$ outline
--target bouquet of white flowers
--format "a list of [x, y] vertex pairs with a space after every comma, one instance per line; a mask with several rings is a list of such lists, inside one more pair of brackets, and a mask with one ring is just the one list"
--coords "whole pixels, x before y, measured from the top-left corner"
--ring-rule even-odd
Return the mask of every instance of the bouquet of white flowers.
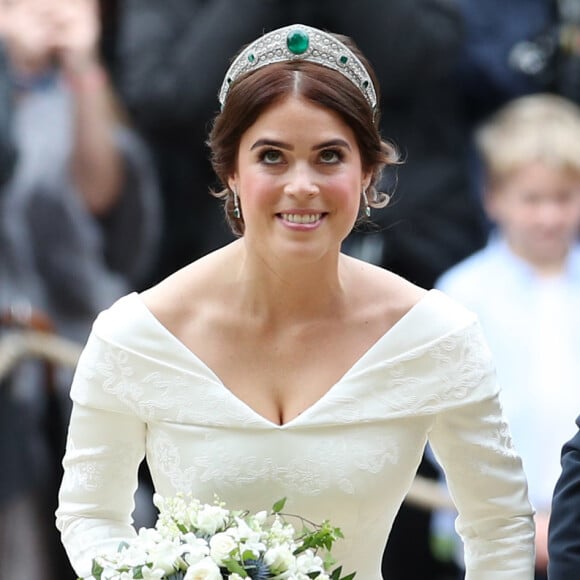
[[[213, 505], [204, 504], [189, 495], [166, 498], [156, 494], [153, 501], [160, 512], [155, 528], [141, 528], [133, 540], [122, 543], [116, 553], [97, 557], [93, 559], [92, 576], [97, 580], [269, 580], [353, 580], [355, 573], [342, 576], [342, 566], [336, 567], [330, 552], [334, 541], [343, 537], [339, 528], [332, 527], [328, 521], [316, 525], [300, 517], [282, 513], [285, 503], [285, 498], [274, 504], [270, 512], [264, 511], [253, 514], [246, 511], [231, 511], [217, 499]], [[297, 530], [288, 520], [292, 516], [300, 521], [301, 529]]]

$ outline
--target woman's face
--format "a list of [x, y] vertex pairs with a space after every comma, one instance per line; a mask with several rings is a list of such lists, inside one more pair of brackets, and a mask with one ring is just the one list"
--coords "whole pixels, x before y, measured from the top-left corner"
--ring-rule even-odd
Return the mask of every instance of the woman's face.
[[329, 252], [338, 252], [342, 242], [351, 230], [358, 216], [362, 190], [369, 186], [370, 175], [363, 172], [359, 149], [353, 130], [334, 112], [296, 97], [290, 97], [269, 107], [243, 135], [239, 147], [236, 172], [229, 180], [229, 186], [238, 193], [245, 226], [244, 240], [279, 256], [295, 255], [310, 260], [319, 259]]

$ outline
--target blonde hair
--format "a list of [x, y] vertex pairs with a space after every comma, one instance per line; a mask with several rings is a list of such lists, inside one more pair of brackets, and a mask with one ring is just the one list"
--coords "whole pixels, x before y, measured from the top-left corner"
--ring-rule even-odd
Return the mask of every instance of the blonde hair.
[[504, 106], [476, 131], [475, 140], [486, 169], [486, 180], [489, 187], [493, 187], [515, 171], [530, 163], [539, 161], [566, 172], [580, 173], [580, 108], [573, 102], [554, 94], [536, 94], [515, 99]]

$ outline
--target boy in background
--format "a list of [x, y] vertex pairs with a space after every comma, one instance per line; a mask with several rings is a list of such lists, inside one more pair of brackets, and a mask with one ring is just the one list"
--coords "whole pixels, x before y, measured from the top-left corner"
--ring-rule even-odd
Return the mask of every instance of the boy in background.
[[545, 579], [547, 567], [547, 531], [552, 492], [560, 471], [559, 461], [561, 445], [573, 434], [574, 420], [580, 406], [580, 247], [578, 240], [580, 224], [580, 108], [557, 95], [537, 94], [514, 100], [501, 109], [477, 132], [476, 140], [482, 159], [485, 179], [483, 199], [486, 212], [495, 226], [486, 247], [444, 273], [435, 286], [471, 309], [478, 315], [496, 361], [499, 382], [502, 387], [502, 401], [516, 448], [521, 456], [529, 484], [530, 498], [536, 510], [536, 579]]

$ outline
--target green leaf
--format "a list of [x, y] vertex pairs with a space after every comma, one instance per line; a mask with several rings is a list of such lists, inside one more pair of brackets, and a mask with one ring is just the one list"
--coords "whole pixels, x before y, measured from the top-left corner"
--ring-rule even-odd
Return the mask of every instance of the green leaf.
[[243, 578], [247, 578], [248, 576], [247, 572], [239, 562], [233, 558], [229, 558], [224, 560], [223, 564], [227, 569], [230, 573], [236, 573]]
[[275, 513], [280, 513], [281, 511], [284, 507], [288, 498], [284, 497], [276, 502], [272, 507], [272, 512]]
[[323, 557], [323, 564], [325, 569], [327, 570], [337, 563], [336, 559], [333, 556], [330, 552], [327, 552]]
[[186, 534], [187, 534], [189, 530], [188, 529], [185, 525], [176, 522], [177, 527], [181, 533]]
[[330, 576], [330, 580], [352, 580], [356, 577], [356, 572], [354, 573], [349, 574], [345, 576], [341, 576], [342, 572], [342, 566], [340, 566], [334, 570], [331, 574]]
[[93, 559], [91, 574], [94, 576], [95, 580], [101, 580], [101, 576], [104, 570], [103, 566], [100, 565], [97, 561]]

